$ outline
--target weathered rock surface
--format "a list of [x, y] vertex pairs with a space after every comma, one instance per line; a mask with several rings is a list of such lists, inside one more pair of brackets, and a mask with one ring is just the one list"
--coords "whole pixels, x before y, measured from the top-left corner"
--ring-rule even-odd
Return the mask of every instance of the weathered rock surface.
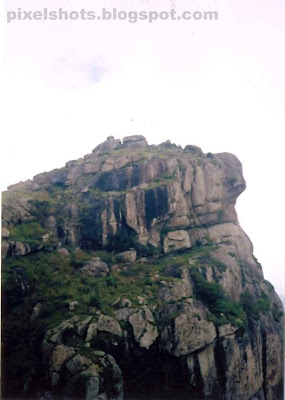
[[132, 262], [136, 261], [137, 255], [136, 251], [134, 250], [130, 250], [118, 254], [117, 256], [117, 260], [121, 262]]
[[176, 231], [171, 231], [167, 233], [167, 237], [164, 241], [164, 249], [165, 253], [168, 253], [172, 251], [180, 250], [190, 248], [191, 246], [190, 238], [186, 230], [178, 230]]
[[184, 310], [186, 311], [175, 319], [175, 337], [177, 344], [174, 350], [174, 354], [177, 356], [189, 354], [213, 342], [216, 337], [216, 333], [215, 326], [212, 322], [207, 321], [206, 316], [203, 312], [200, 307], [190, 307], [190, 305]]
[[[3, 196], [2, 257], [10, 269], [5, 270], [7, 307], [5, 318], [16, 330], [19, 314], [27, 315], [26, 324], [39, 333], [45, 326], [44, 340], [38, 333], [26, 335], [27, 346], [22, 346], [29, 355], [28, 348], [34, 346], [36, 350], [28, 365], [19, 370], [23, 377], [22, 392], [33, 397], [41, 384], [40, 397], [51, 395], [59, 399], [122, 400], [125, 392], [126, 398], [214, 400], [281, 400], [282, 394], [283, 326], [282, 305], [272, 286], [264, 280], [261, 266], [254, 257], [251, 241], [239, 225], [235, 209], [235, 201], [245, 188], [241, 163], [230, 153], [204, 154], [199, 147], [188, 145], [183, 149], [168, 141], [156, 146], [149, 146], [144, 136], [126, 136], [122, 142], [111, 136], [82, 159], [68, 162], [65, 167], [37, 175], [34, 179], [11, 186]], [[33, 271], [40, 271], [45, 278], [45, 262], [38, 263], [37, 256], [54, 252], [49, 272], [56, 277], [59, 271], [55, 264], [59, 260], [64, 271], [72, 270], [65, 283], [46, 288], [46, 293], [37, 293], [30, 304], [27, 299], [33, 294]], [[80, 276], [78, 292], [66, 288], [76, 276]], [[16, 343], [6, 334], [7, 349], [6, 360]], [[136, 293], [135, 273], [146, 287]], [[48, 295], [53, 300], [49, 310], [45, 303]], [[10, 361], [10, 370], [20, 368]], [[32, 255], [36, 258], [33, 265], [28, 265]], [[63, 297], [59, 291], [63, 286], [66, 290]], [[88, 284], [93, 291], [89, 297]], [[105, 258], [100, 254], [109, 251]]]
[[71, 301], [69, 304], [69, 309], [70, 311], [74, 311], [78, 305], [79, 304], [77, 300], [73, 300], [75, 301]]
[[[62, 344], [54, 344], [52, 338], [57, 331], [63, 339], [64, 332], [72, 327], [78, 327], [78, 330], [73, 330], [73, 337], [80, 337], [82, 333], [79, 328], [85, 325], [87, 332], [86, 340], [90, 340], [96, 336], [97, 332], [97, 325], [90, 318], [82, 319], [76, 316], [64, 322], [60, 325], [47, 333], [42, 346], [43, 358], [46, 368], [48, 368], [52, 390], [63, 398], [73, 399], [96, 400], [103, 398], [107, 399], [109, 398], [123, 400], [123, 378], [121, 370], [112, 356], [102, 351], [88, 350], [88, 355], [82, 354], [79, 349]], [[119, 326], [118, 322], [107, 316], [102, 316], [99, 325], [103, 323], [103, 329], [106, 328], [105, 324], [111, 319]], [[109, 397], [109, 393], [113, 393], [113, 397]]]
[[88, 274], [86, 275], [95, 276], [105, 276], [109, 271], [108, 265], [105, 262], [97, 260], [91, 260], [85, 265], [81, 268], [82, 272]]
[[1, 230], [1, 234], [2, 238], [6, 239], [7, 238], [10, 236], [10, 232], [6, 228], [2, 226]]
[[151, 312], [147, 306], [142, 306], [142, 310], [138, 310], [129, 317], [128, 320], [133, 329], [135, 340], [139, 343], [140, 347], [148, 349], [154, 342], [158, 336], [158, 332], [157, 328], [154, 324], [154, 318]]
[[[80, 190], [72, 196], [60, 214], [67, 220], [62, 223], [53, 215], [48, 215], [43, 225], [55, 233], [60, 231], [63, 236], [62, 241], [76, 246], [99, 247], [106, 244], [123, 229], [127, 228], [137, 235], [140, 243], [158, 247], [162, 239], [165, 252], [194, 247], [197, 241], [210, 237], [213, 241], [221, 241], [224, 234], [221, 229], [218, 229], [216, 223], [238, 223], [234, 207], [236, 198], [245, 188], [241, 165], [235, 156], [227, 153], [216, 154], [209, 158], [192, 146], [188, 146], [185, 151], [175, 146], [170, 153], [157, 152], [156, 147], [147, 146], [146, 140], [141, 136], [125, 137], [122, 144], [112, 137], [95, 149], [92, 155], [80, 160], [68, 163], [65, 168], [38, 175], [31, 181], [11, 187], [3, 199], [3, 218], [6, 230], [19, 223], [34, 220], [29, 194], [21, 195], [21, 191], [25, 188], [31, 193], [35, 190], [45, 190], [52, 185], [61, 185]], [[93, 187], [109, 194], [96, 199], [96, 209], [93, 216]], [[137, 155], [130, 149], [125, 154], [113, 152], [120, 151], [121, 147], [139, 146], [142, 153]], [[163, 239], [161, 232], [169, 230]], [[62, 204], [59, 194], [58, 200], [60, 207]], [[117, 192], [122, 192], [121, 196], [117, 197]], [[94, 226], [89, 229], [89, 222]], [[86, 182], [86, 172], [89, 177]], [[81, 224], [81, 229], [76, 228]], [[24, 250], [18, 250], [23, 254]], [[231, 236], [229, 231], [227, 236]]]
[[70, 359], [75, 353], [73, 349], [63, 345], [60, 345], [56, 346], [52, 354], [51, 363], [51, 367], [52, 371], [59, 372], [68, 359]]
[[120, 140], [116, 140], [113, 136], [109, 136], [106, 141], [96, 147], [93, 151], [93, 153], [107, 153], [110, 151], [111, 151], [120, 145], [121, 141]]
[[132, 136], [128, 136], [123, 138], [123, 147], [129, 149], [141, 149], [146, 147], [147, 146], [147, 142], [143, 135], [134, 135]]
[[107, 316], [102, 315], [100, 316], [99, 317], [97, 327], [98, 331], [100, 331], [107, 332], [114, 335], [121, 336], [122, 334], [122, 330], [119, 324], [114, 318]]

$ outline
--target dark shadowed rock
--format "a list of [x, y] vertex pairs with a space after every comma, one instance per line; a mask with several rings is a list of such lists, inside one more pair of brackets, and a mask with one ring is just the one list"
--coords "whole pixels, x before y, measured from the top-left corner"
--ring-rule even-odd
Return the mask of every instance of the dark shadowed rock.
[[203, 153], [201, 148], [193, 145], [186, 145], [184, 149], [184, 153], [189, 153], [194, 155], [201, 156]]

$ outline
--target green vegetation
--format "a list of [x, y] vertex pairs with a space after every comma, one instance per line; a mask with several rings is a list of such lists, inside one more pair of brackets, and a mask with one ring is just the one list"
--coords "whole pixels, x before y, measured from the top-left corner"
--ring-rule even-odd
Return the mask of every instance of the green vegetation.
[[10, 240], [17, 241], [29, 244], [31, 246], [37, 246], [41, 244], [42, 244], [42, 236], [48, 232], [46, 229], [42, 228], [42, 226], [37, 222], [28, 222], [15, 226], [16, 227], [10, 229]]
[[164, 313], [161, 317], [160, 319], [160, 323], [161, 327], [163, 327], [170, 324], [178, 317], [183, 313], [183, 311], [178, 309], [171, 312]]
[[60, 200], [65, 199], [65, 202], [73, 194], [70, 190], [62, 185], [56, 184], [50, 186], [45, 190], [37, 192], [30, 193], [30, 199], [28, 200], [30, 211], [36, 218], [41, 224], [49, 215], [57, 213], [63, 205]]
[[[216, 282], [226, 269], [225, 265], [209, 254], [217, 245], [201, 245], [187, 251], [173, 253], [169, 255], [154, 255], [144, 262], [140, 259], [130, 265], [120, 264], [104, 277], [94, 277], [85, 275], [80, 269], [87, 261], [98, 256], [110, 266], [116, 264], [115, 254], [104, 250], [97, 251], [69, 250], [69, 256], [63, 256], [56, 252], [39, 252], [30, 254], [24, 257], [8, 257], [3, 264], [2, 282], [4, 309], [4, 320], [3, 337], [9, 352], [7, 370], [20, 372], [22, 376], [28, 375], [31, 369], [37, 365], [39, 348], [44, 333], [75, 314], [80, 315], [94, 314], [98, 310], [113, 317], [116, 310], [115, 300], [128, 298], [134, 307], [139, 307], [138, 296], [146, 298], [150, 306], [156, 305], [161, 313], [160, 324], [169, 324], [183, 312], [183, 298], [173, 304], [173, 311], [163, 313], [165, 304], [157, 300], [158, 291], [161, 287], [161, 281], [170, 282], [180, 281], [182, 268], [188, 267], [193, 282], [194, 296], [209, 308], [207, 319], [217, 325], [231, 323], [243, 329], [246, 325], [248, 317], [256, 319], [263, 313], [270, 311], [270, 300], [264, 292], [256, 301], [248, 293], [242, 294], [240, 304], [233, 302], [219, 283], [207, 281], [203, 275], [204, 269], [208, 266], [214, 268]], [[24, 242], [28, 242], [29, 238], [35, 243], [45, 232], [39, 224], [30, 222], [20, 225], [10, 231], [12, 236]], [[121, 232], [122, 237], [116, 237], [120, 249], [123, 242], [134, 247], [139, 246], [132, 232]], [[89, 354], [83, 343], [70, 332], [70, 337], [67, 332], [67, 343], [74, 345]], [[34, 321], [31, 329], [30, 317], [36, 303], [42, 304], [40, 316]], [[276, 306], [271, 310], [275, 320], [279, 322], [282, 315]], [[79, 302], [74, 312], [69, 311], [69, 303], [75, 300]], [[23, 293], [21, 279], [27, 283], [27, 290]], [[142, 247], [140, 251], [142, 255], [144, 250], [149, 255], [150, 249]], [[106, 340], [101, 337], [97, 340]]]
[[138, 241], [138, 237], [135, 231], [126, 225], [122, 225], [114, 236], [109, 238], [106, 248], [109, 252], [108, 254], [110, 255], [110, 252], [121, 252], [126, 251], [132, 249], [136, 249], [138, 257], [143, 257], [159, 255], [161, 254], [161, 247], [156, 248], [148, 244], [147, 245], [143, 245]]
[[242, 294], [240, 299], [240, 303], [246, 314], [250, 317], [257, 320], [259, 318], [260, 314], [265, 314], [269, 312], [271, 307], [270, 306], [270, 300], [268, 296], [263, 292], [262, 292], [260, 297], [256, 301], [251, 294], [250, 296], [249, 292], [246, 292]]
[[45, 218], [51, 214], [52, 214], [53, 210], [52, 204], [50, 200], [30, 200], [29, 202], [31, 207], [31, 211], [38, 221], [44, 221]]
[[160, 182], [162, 180], [166, 180], [170, 181], [176, 178], [177, 178], [177, 177], [176, 173], [173, 173], [172, 175], [165, 173], [159, 176], [159, 177], [154, 179], [155, 182]]
[[[111, 305], [119, 298], [129, 298], [134, 306], [139, 306], [137, 295], [147, 298], [150, 305], [155, 304], [161, 280], [169, 281], [175, 279], [163, 274], [165, 266], [162, 259], [154, 259], [153, 262], [143, 264], [139, 261], [123, 270], [111, 273], [105, 277], [92, 277], [84, 275], [79, 268], [90, 258], [97, 256], [108, 263], [110, 267], [114, 262], [113, 255], [104, 251], [96, 252], [88, 252], [78, 251], [74, 253], [70, 252], [70, 257], [64, 257], [57, 253], [45, 252], [41, 251], [24, 257], [8, 257], [3, 264], [2, 278], [4, 319], [3, 338], [9, 353], [5, 359], [7, 371], [14, 371], [24, 377], [37, 365], [38, 359], [37, 355], [40, 350], [40, 345], [45, 332], [74, 315], [74, 312], [69, 311], [69, 303], [74, 300], [79, 301], [75, 313], [79, 315], [91, 314], [98, 310], [102, 310], [105, 314], [114, 316], [115, 307]], [[42, 305], [41, 314], [33, 323], [32, 330], [30, 319], [33, 308], [39, 301]], [[20, 278], [27, 283], [27, 292], [22, 292]]]
[[280, 312], [280, 309], [276, 306], [278, 305], [274, 304], [272, 309], [272, 313], [273, 317], [274, 318], [276, 322], [280, 322], [281, 319], [284, 314], [282, 310]]
[[[133, 306], [139, 306], [137, 296], [147, 297], [149, 304], [155, 304], [161, 280], [172, 280], [174, 279], [163, 275], [163, 263], [142, 264], [138, 261], [125, 270], [114, 272], [105, 277], [92, 277], [84, 275], [79, 268], [86, 260], [98, 255], [112, 266], [113, 255], [106, 252], [77, 252], [68, 258], [56, 253], [42, 251], [37, 253], [32, 253], [24, 257], [9, 257], [3, 262], [2, 282], [3, 320], [5, 321], [3, 329], [3, 339], [9, 352], [4, 358], [6, 369], [10, 373], [20, 374], [23, 378], [30, 373], [31, 369], [37, 367], [41, 341], [45, 332], [74, 315], [74, 312], [69, 311], [69, 303], [74, 300], [79, 301], [75, 312], [78, 316], [92, 313], [99, 309], [108, 315], [114, 315], [115, 308], [111, 305], [120, 297], [131, 299]], [[40, 316], [34, 321], [31, 329], [30, 318], [34, 307], [39, 301], [42, 305]], [[28, 289], [23, 292], [22, 285], [23, 280]]]
[[236, 303], [229, 299], [221, 285], [215, 282], [209, 282], [204, 278], [201, 275], [198, 270], [190, 270], [191, 276], [195, 283], [195, 293], [196, 297], [204, 303], [208, 308], [212, 315], [209, 315], [210, 320], [215, 323], [219, 325], [223, 324], [227, 322], [234, 323], [236, 324], [239, 319], [240, 325], [244, 325], [246, 320], [245, 314], [242, 308]]
[[156, 178], [153, 182], [149, 183], [147, 187], [143, 190], [148, 191], [154, 189], [161, 186], [165, 186], [169, 184], [169, 182], [175, 179], [173, 176], [172, 178], [166, 174], [167, 178], [161, 178], [163, 177]]
[[125, 224], [120, 227], [115, 235], [109, 239], [107, 247], [108, 250], [111, 251], [113, 250], [119, 252], [125, 251], [135, 247], [135, 245], [137, 241], [137, 237], [136, 232]]
[[221, 261], [217, 260], [213, 257], [210, 256], [206, 254], [207, 255], [201, 255], [203, 256], [199, 257], [199, 261], [201, 265], [208, 265], [215, 268], [220, 272], [225, 272], [227, 268], [227, 266], [223, 263]]
[[[42, 313], [39, 321], [42, 331], [55, 325], [74, 314], [68, 310], [68, 304], [73, 300], [78, 300], [79, 304], [76, 310], [76, 314], [87, 314], [90, 306], [101, 309], [108, 314], [115, 312], [112, 305], [118, 297], [128, 298], [137, 306], [137, 296], [147, 297], [150, 304], [156, 302], [156, 298], [160, 285], [160, 281], [174, 281], [180, 277], [180, 270], [182, 266], [188, 266], [189, 256], [196, 257], [201, 257], [209, 252], [214, 246], [206, 246], [198, 249], [194, 249], [187, 252], [172, 254], [168, 256], [160, 257], [156, 256], [143, 263], [139, 260], [134, 263], [104, 277], [92, 277], [84, 275], [79, 269], [94, 256], [99, 257], [110, 266], [116, 263], [114, 254], [106, 251], [89, 252], [85, 251], [70, 251], [70, 256], [66, 257], [54, 252], [44, 252], [32, 253], [24, 257], [9, 257], [4, 261], [3, 266], [2, 280], [7, 312], [7, 321], [17, 319], [16, 315], [22, 315], [20, 319], [31, 314], [33, 306], [39, 301], [42, 305]], [[27, 296], [21, 295], [17, 273], [19, 268], [24, 271], [25, 279], [29, 282], [30, 292]], [[171, 272], [175, 268], [175, 273]]]
[[[119, 297], [129, 298], [137, 306], [137, 296], [147, 296], [150, 303], [155, 301], [160, 284], [160, 280], [172, 280], [174, 279], [164, 274], [165, 265], [162, 259], [156, 259], [151, 263], [142, 264], [138, 261], [120, 272], [114, 272], [104, 277], [93, 277], [84, 275], [80, 270], [81, 266], [94, 256], [98, 256], [111, 266], [115, 261], [113, 255], [104, 251], [96, 252], [86, 252], [80, 251], [75, 253], [71, 253], [70, 257], [64, 257], [57, 253], [45, 252], [34, 253], [24, 257], [10, 257], [4, 261], [2, 279], [7, 308], [13, 313], [7, 316], [8, 320], [24, 308], [30, 314], [34, 305], [39, 301], [42, 305], [41, 323], [44, 330], [55, 325], [60, 321], [73, 315], [68, 309], [68, 304], [73, 300], [78, 300], [79, 304], [76, 310], [77, 314], [87, 314], [90, 305], [110, 315], [114, 312], [112, 304]], [[19, 280], [15, 278], [18, 268], [24, 271], [25, 277], [31, 288], [30, 296], [21, 296], [19, 288]], [[152, 278], [155, 274], [160, 278]]]

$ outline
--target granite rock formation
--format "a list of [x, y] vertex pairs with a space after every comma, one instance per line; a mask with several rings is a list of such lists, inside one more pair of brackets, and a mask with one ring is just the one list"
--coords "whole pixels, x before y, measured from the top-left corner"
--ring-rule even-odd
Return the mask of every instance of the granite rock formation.
[[[200, 148], [190, 145], [182, 148], [168, 141], [156, 146], [150, 146], [142, 135], [124, 137], [122, 142], [111, 136], [82, 159], [68, 162], [65, 167], [37, 175], [31, 180], [10, 186], [3, 196], [2, 229], [2, 243], [4, 307], [4, 393], [12, 397], [21, 393], [28, 398], [37, 395], [42, 398], [100, 400], [138, 399], [245, 400], [282, 400], [282, 334], [283, 312], [281, 302], [270, 283], [264, 280], [261, 266], [253, 255], [252, 243], [239, 225], [235, 208], [236, 199], [246, 188], [241, 163], [230, 153], [204, 154]], [[23, 339], [17, 344], [17, 334]], [[13, 390], [13, 379], [18, 383]]]

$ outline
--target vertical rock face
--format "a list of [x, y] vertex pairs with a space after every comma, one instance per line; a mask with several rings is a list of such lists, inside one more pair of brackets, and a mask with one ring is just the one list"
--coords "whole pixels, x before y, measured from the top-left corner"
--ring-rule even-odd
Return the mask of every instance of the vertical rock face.
[[[4, 284], [4, 318], [7, 327], [4, 331], [6, 371], [4, 377], [7, 396], [23, 394], [34, 396], [41, 387], [58, 398], [96, 400], [104, 399], [159, 398], [202, 400], [282, 400], [282, 333], [283, 313], [281, 303], [270, 283], [264, 280], [261, 266], [254, 257], [252, 244], [239, 225], [235, 209], [236, 198], [246, 189], [241, 164], [233, 154], [204, 154], [200, 148], [190, 145], [182, 149], [168, 141], [158, 146], [149, 146], [143, 136], [126, 136], [122, 142], [111, 136], [82, 159], [68, 162], [64, 168], [37, 175], [33, 180], [11, 186], [3, 195], [2, 249]], [[18, 379], [17, 389], [12, 390], [12, 376]], [[33, 313], [39, 303], [41, 307], [36, 319]], [[15, 334], [22, 338], [16, 346]]]
[[[49, 191], [49, 187], [68, 188], [62, 191], [65, 202], [58, 218], [59, 210], [55, 206], [55, 213], [47, 216], [43, 223], [54, 234], [58, 233], [63, 242], [79, 246], [102, 247], [124, 227], [133, 230], [142, 244], [148, 243], [157, 248], [162, 242], [167, 252], [169, 246], [174, 250], [182, 247], [187, 248], [194, 247], [196, 240], [203, 240], [208, 233], [215, 241], [222, 241], [222, 230], [237, 230], [237, 219], [234, 206], [237, 197], [245, 188], [241, 165], [235, 156], [226, 153], [213, 155], [209, 158], [201, 153], [184, 152], [179, 148], [173, 148], [172, 151], [164, 152], [159, 148], [147, 146], [146, 140], [141, 136], [124, 137], [123, 144], [111, 137], [95, 149], [92, 155], [80, 160], [68, 163], [66, 168], [38, 175], [33, 180], [11, 187], [4, 197], [3, 217], [5, 225], [13, 226], [20, 222], [27, 222], [34, 219], [30, 196], [37, 198], [38, 191]], [[183, 241], [169, 238], [181, 235], [185, 235]], [[161, 232], [166, 230], [171, 233], [162, 238]], [[30, 193], [20, 196], [26, 186]], [[226, 225], [219, 227], [219, 232], [214, 228], [217, 223]], [[60, 193], [56, 199], [60, 200]], [[5, 247], [4, 254], [8, 254]]]

